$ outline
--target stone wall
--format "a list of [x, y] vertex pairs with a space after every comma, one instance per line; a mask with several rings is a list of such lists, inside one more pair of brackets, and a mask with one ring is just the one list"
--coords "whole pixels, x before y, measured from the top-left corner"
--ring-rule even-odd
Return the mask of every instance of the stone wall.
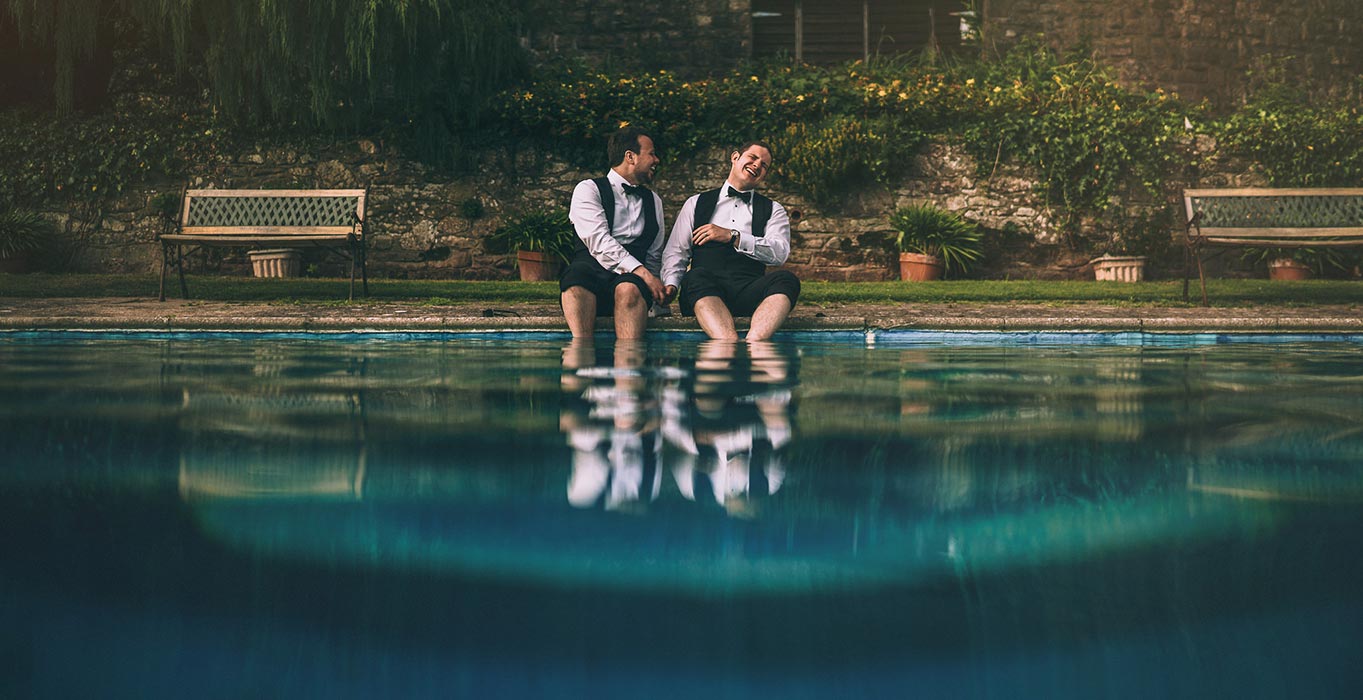
[[1363, 68], [1363, 2], [1354, 0], [1149, 0], [982, 0], [986, 18], [985, 44], [1005, 47], [1024, 37], [1041, 35], [1052, 45], [1064, 49], [1087, 41], [1105, 63], [1115, 66], [1127, 82], [1152, 87], [1162, 87], [1194, 102], [1206, 97], [1221, 107], [1231, 107], [1243, 99], [1247, 89], [1246, 72], [1257, 67], [1266, 57], [1294, 57], [1286, 66], [1290, 76], [1326, 93], [1348, 88]]
[[[485, 238], [510, 215], [537, 207], [566, 207], [576, 182], [601, 173], [573, 168], [535, 151], [484, 153], [474, 174], [458, 177], [442, 176], [376, 142], [360, 139], [309, 152], [296, 147], [262, 147], [206, 164], [188, 177], [188, 183], [168, 183], [120, 196], [87, 231], [80, 214], [60, 213], [61, 222], [83, 240], [78, 270], [146, 273], [158, 269], [160, 255], [154, 239], [163, 224], [151, 206], [158, 193], [178, 193], [183, 186], [224, 188], [295, 187], [319, 188], [370, 187], [367, 211], [372, 246], [370, 273], [379, 278], [510, 279], [517, 275], [511, 260], [485, 250]], [[790, 210], [796, 222], [790, 268], [810, 280], [862, 281], [892, 279], [897, 273], [888, 216], [894, 208], [911, 203], [934, 203], [982, 224], [993, 238], [1010, 237], [1012, 249], [996, 251], [978, 275], [1001, 278], [1063, 278], [1083, 275], [1086, 257], [1072, 252], [1059, 240], [1027, 174], [1006, 166], [985, 180], [975, 177], [975, 164], [955, 147], [933, 142], [921, 152], [907, 176], [891, 188], [874, 188], [850, 198], [836, 211], [823, 211], [776, 183], [767, 192]], [[727, 174], [727, 154], [716, 150], [693, 159], [664, 164], [654, 185], [664, 201], [668, 224], [687, 196], [720, 185]], [[249, 269], [242, 251], [215, 251], [192, 259], [197, 269], [235, 273]], [[310, 250], [305, 261], [317, 275], [342, 275], [343, 264]], [[466, 216], [464, 202], [476, 198], [485, 212], [473, 220]]]

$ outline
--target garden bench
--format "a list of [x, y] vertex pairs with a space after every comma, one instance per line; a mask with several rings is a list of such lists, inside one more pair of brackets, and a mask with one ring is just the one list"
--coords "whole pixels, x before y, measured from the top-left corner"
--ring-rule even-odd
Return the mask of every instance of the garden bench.
[[353, 299], [357, 263], [367, 297], [366, 244], [364, 209], [367, 190], [228, 190], [200, 189], [186, 191], [174, 232], [159, 235], [162, 251], [159, 298], [165, 301], [165, 275], [173, 257], [179, 275], [182, 297], [189, 298], [184, 273], [184, 257], [203, 247], [252, 248], [256, 247], [319, 248], [338, 254], [350, 260], [350, 284], [349, 299]]
[[1183, 191], [1187, 226], [1183, 298], [1187, 302], [1191, 260], [1196, 259], [1204, 305], [1208, 304], [1201, 251], [1206, 246], [1281, 248], [1322, 248], [1363, 246], [1363, 188], [1309, 188], [1291, 189], [1246, 188], [1242, 189], [1192, 189]]

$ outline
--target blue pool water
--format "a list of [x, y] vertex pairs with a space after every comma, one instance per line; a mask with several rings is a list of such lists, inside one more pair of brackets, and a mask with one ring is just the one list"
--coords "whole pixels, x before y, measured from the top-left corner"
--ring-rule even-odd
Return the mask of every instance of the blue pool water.
[[797, 334], [770, 345], [708, 343], [686, 334], [656, 336], [643, 345], [577, 344], [558, 334], [152, 334], [8, 333], [0, 344], [0, 697], [480, 697], [969, 697], [1357, 697], [1363, 684], [1363, 337], [933, 332]]

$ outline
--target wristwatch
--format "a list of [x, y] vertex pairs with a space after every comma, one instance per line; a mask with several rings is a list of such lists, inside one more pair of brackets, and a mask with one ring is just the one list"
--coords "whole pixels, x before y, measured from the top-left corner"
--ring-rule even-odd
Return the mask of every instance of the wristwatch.
[[736, 229], [731, 229], [731, 242], [734, 249], [738, 249], [740, 240], [740, 232]]

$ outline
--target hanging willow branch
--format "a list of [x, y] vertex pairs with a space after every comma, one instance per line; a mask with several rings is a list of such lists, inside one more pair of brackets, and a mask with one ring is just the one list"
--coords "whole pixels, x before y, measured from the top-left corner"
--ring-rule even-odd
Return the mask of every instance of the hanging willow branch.
[[437, 112], [460, 126], [474, 122], [484, 100], [525, 66], [517, 35], [524, 13], [524, 0], [189, 0], [5, 0], [23, 39], [52, 46], [55, 52], [58, 111], [71, 109], [75, 65], [91, 57], [112, 15], [131, 20], [160, 40], [179, 70], [202, 76], [211, 101], [226, 116], [247, 124], [308, 124], [330, 127], [362, 123], [375, 117]]

